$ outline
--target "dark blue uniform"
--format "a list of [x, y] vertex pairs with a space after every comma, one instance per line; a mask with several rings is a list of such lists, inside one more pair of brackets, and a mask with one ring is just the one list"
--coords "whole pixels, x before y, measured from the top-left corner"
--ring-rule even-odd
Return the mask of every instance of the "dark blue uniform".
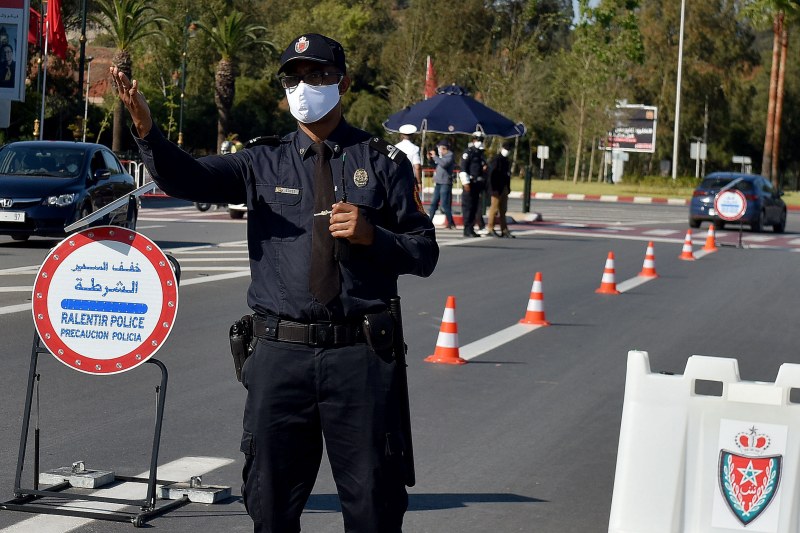
[[[400, 151], [341, 121], [325, 142], [331, 148], [331, 166], [337, 202], [345, 188], [348, 202], [359, 206], [366, 218], [376, 227], [372, 245], [350, 245], [349, 256], [340, 262], [341, 292], [327, 307], [316, 301], [309, 291], [312, 221], [314, 212], [312, 140], [302, 131], [229, 155], [194, 159], [164, 138], [155, 127], [143, 140], [137, 140], [145, 164], [160, 188], [170, 195], [189, 200], [248, 204], [248, 241], [252, 278], [247, 302], [258, 316], [283, 323], [359, 325], [364, 315], [385, 310], [389, 299], [397, 294], [397, 278], [401, 274], [431, 275], [439, 256], [432, 223], [419, 204], [412, 167]], [[399, 533], [407, 503], [401, 456], [405, 442], [401, 429], [394, 358], [378, 356], [361, 338], [344, 335], [335, 343], [295, 343], [261, 338], [242, 371], [242, 382], [248, 389], [242, 446], [245, 457], [243, 498], [258, 532], [299, 532], [299, 517], [314, 483], [321, 458], [323, 433], [342, 505], [346, 532]]]
[[469, 192], [462, 193], [462, 210], [465, 236], [477, 236], [473, 230], [473, 226], [476, 222], [482, 230], [483, 227], [481, 199], [481, 195], [485, 188], [485, 179], [484, 170], [486, 166], [486, 162], [483, 151], [471, 145], [462, 156], [461, 168], [469, 177]]

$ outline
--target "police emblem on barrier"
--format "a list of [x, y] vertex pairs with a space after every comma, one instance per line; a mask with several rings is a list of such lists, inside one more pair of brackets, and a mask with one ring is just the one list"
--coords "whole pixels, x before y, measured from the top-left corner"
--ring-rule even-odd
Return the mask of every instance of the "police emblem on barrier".
[[306, 37], [302, 35], [298, 40], [294, 48], [296, 53], [302, 53], [306, 51], [309, 45], [309, 43]]
[[782, 455], [762, 455], [770, 448], [771, 440], [768, 434], [762, 433], [754, 426], [745, 432], [738, 433], [735, 438], [735, 444], [741, 453], [724, 449], [720, 450], [718, 473], [719, 484], [725, 503], [742, 525], [746, 526], [759, 517], [773, 500], [778, 489], [781, 477], [782, 463]]
[[354, 184], [358, 187], [361, 188], [365, 187], [368, 183], [369, 179], [367, 171], [364, 169], [357, 169], [354, 174], [353, 177]]

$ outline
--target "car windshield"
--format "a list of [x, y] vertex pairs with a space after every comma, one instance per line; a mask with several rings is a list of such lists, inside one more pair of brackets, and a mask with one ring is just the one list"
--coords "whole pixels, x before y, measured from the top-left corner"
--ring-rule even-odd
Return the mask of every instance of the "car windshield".
[[0, 176], [10, 175], [19, 176], [39, 176], [73, 178], [79, 176], [84, 160], [84, 150], [76, 148], [36, 147], [28, 147], [8, 145], [0, 150]]
[[[713, 190], [719, 190], [731, 183], [737, 177], [708, 177], [703, 179], [702, 183], [700, 185], [700, 189]], [[753, 183], [746, 180], [741, 180], [732, 188], [747, 193], [753, 191]]]

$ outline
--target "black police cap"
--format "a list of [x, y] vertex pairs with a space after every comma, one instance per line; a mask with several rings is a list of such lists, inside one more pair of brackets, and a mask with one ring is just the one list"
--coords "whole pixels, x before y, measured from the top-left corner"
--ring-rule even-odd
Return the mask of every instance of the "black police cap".
[[279, 73], [283, 72], [291, 61], [300, 60], [306, 60], [330, 64], [338, 68], [342, 73], [346, 73], [345, 56], [344, 50], [341, 44], [334, 40], [325, 36], [318, 34], [312, 33], [302, 35], [294, 39], [292, 42], [281, 55]]

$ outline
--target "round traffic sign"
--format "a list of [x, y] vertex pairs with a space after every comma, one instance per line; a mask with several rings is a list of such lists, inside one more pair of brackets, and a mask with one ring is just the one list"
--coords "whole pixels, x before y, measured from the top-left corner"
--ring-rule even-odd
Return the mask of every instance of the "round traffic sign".
[[43, 343], [56, 358], [68, 366], [84, 373], [103, 375], [125, 372], [145, 362], [161, 347], [171, 331], [177, 311], [178, 297], [177, 282], [170, 262], [158, 246], [143, 235], [127, 229], [113, 226], [102, 226], [83, 230], [67, 237], [50, 252], [38, 272], [32, 294], [34, 324]]
[[740, 190], [730, 189], [716, 195], [714, 201], [714, 208], [718, 217], [726, 221], [735, 221], [740, 219], [745, 213], [747, 206], [746, 198]]

